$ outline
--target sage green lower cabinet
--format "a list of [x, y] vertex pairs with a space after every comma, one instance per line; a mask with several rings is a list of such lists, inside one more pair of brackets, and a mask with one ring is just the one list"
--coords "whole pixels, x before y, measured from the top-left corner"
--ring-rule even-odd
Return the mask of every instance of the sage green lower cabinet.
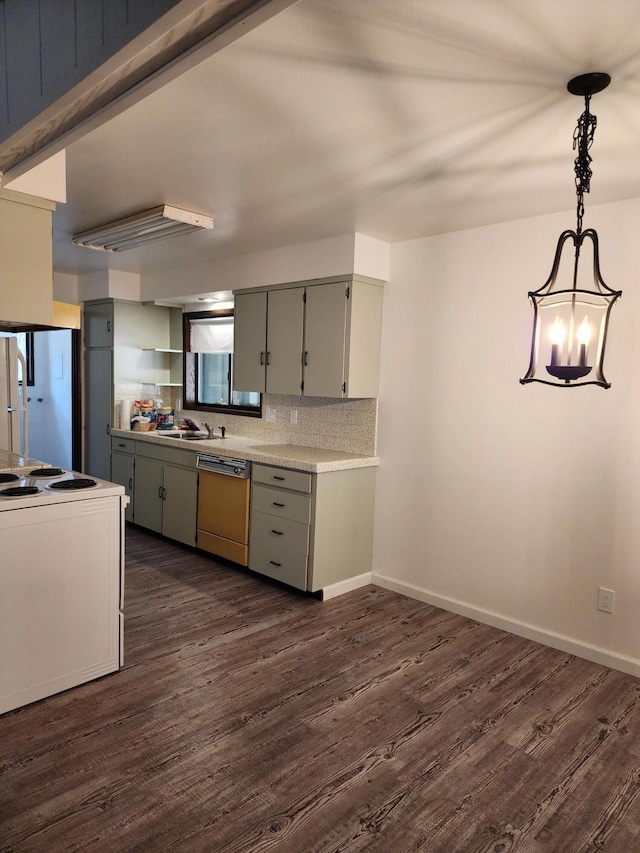
[[375, 467], [350, 469], [316, 474], [254, 463], [252, 471], [251, 522], [248, 568], [302, 590], [316, 592], [328, 586], [371, 571], [375, 480]]
[[130, 439], [111, 437], [111, 482], [117, 483], [124, 486], [126, 494], [129, 498], [129, 503], [125, 511], [125, 517], [126, 521], [132, 522], [134, 518], [134, 506], [135, 450], [135, 442]]
[[134, 502], [134, 523], [191, 546], [195, 546], [196, 540], [198, 473], [195, 467], [196, 457], [194, 453], [138, 442], [135, 459]]

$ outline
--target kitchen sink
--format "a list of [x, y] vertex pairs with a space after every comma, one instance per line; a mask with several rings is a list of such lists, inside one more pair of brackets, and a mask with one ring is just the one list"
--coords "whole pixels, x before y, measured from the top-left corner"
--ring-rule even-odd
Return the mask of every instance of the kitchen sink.
[[186, 432], [184, 433], [172, 433], [165, 436], [167, 437], [174, 438], [184, 440], [196, 441], [203, 440], [214, 440], [221, 439], [221, 436], [217, 435], [209, 435], [195, 434]]

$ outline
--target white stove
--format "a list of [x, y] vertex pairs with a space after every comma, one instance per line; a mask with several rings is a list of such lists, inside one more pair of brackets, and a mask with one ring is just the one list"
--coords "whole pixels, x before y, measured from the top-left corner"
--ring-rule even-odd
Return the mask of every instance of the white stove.
[[124, 547], [124, 509], [129, 500], [122, 486], [72, 471], [56, 468], [31, 459], [0, 451], [0, 647], [4, 650], [0, 658], [0, 714], [115, 671], [122, 665], [123, 643]]
[[0, 470], [0, 511], [26, 508], [62, 502], [82, 500], [97, 497], [97, 490], [102, 496], [124, 495], [124, 490], [122, 486], [76, 472], [45, 465], [28, 459], [31, 464]]

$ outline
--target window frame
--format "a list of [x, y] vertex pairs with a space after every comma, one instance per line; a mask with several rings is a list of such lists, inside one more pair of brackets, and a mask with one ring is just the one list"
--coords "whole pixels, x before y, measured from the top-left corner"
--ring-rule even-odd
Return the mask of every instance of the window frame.
[[[191, 320], [195, 320], [211, 318], [231, 317], [235, 316], [233, 308], [204, 311], [188, 312], [183, 312], [183, 409], [188, 410], [223, 413], [262, 418], [262, 393], [260, 397], [260, 402], [258, 406], [248, 406], [229, 404], [214, 404], [202, 403], [197, 399], [198, 379], [198, 353], [190, 352], [191, 338]], [[230, 399], [232, 399], [233, 389], [230, 382]]]

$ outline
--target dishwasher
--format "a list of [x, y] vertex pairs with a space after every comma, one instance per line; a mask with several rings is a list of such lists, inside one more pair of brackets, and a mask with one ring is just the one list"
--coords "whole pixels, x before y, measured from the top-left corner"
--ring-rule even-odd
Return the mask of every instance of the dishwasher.
[[244, 566], [248, 566], [248, 540], [249, 518], [250, 475], [251, 463], [244, 460], [239, 460], [211, 454], [198, 453], [196, 463], [199, 473], [197, 523], [197, 547], [210, 553], [230, 560]]

